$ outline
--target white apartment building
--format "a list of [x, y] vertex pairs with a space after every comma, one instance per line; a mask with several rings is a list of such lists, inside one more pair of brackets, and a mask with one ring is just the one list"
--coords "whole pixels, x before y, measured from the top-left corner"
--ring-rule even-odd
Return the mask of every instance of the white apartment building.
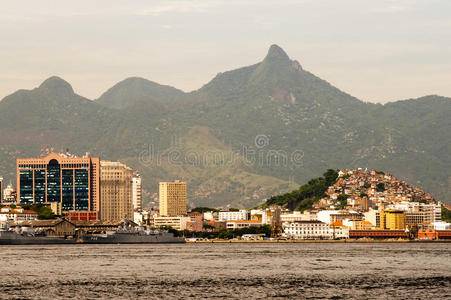
[[402, 210], [406, 212], [406, 213], [415, 214], [419, 216], [423, 216], [423, 222], [427, 223], [440, 222], [441, 220], [441, 204], [429, 204], [416, 202], [404, 201], [397, 203], [390, 204], [385, 207], [389, 209]]
[[135, 211], [139, 211], [142, 210], [142, 180], [140, 175], [135, 173], [132, 179], [132, 196], [133, 206]]
[[162, 216], [164, 217], [155, 217], [153, 220], [154, 227], [160, 228], [161, 227], [171, 227], [174, 229], [178, 230], [182, 230], [186, 229], [186, 223], [192, 221], [190, 217], [181, 216], [175, 217], [166, 217]]
[[220, 211], [218, 214], [218, 220], [221, 221], [230, 221], [243, 220], [247, 220], [248, 218], [247, 210], [241, 210], [237, 211]]
[[286, 222], [282, 224], [283, 231], [285, 236], [297, 239], [330, 239], [332, 236], [330, 231], [329, 224], [319, 221], [296, 221], [294, 222]]
[[327, 224], [330, 224], [331, 222], [331, 215], [333, 214], [337, 214], [340, 212], [337, 210], [322, 210], [318, 212], [317, 216], [317, 220]]
[[302, 213], [298, 211], [293, 211], [295, 212], [286, 213], [282, 213], [280, 217], [282, 223], [286, 222], [305, 221], [312, 221], [317, 220], [317, 213], [315, 212], [306, 211]]
[[341, 239], [348, 239], [349, 237], [349, 233], [350, 229], [346, 227], [332, 227], [334, 228], [329, 228], [330, 238]]

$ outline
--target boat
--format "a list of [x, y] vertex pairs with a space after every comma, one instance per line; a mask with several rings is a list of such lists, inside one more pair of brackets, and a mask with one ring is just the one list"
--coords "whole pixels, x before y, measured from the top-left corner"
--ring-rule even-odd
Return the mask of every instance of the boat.
[[22, 233], [18, 233], [14, 231], [4, 231], [0, 230], [0, 245], [35, 245], [58, 244], [75, 244], [76, 240], [70, 238], [60, 237], [53, 237], [37, 235], [31, 235]]
[[125, 226], [116, 230], [111, 230], [101, 233], [93, 233], [87, 234], [82, 231], [77, 232], [76, 236], [48, 236], [43, 232], [37, 231], [31, 227], [26, 227], [18, 228], [14, 231], [7, 226], [0, 226], [0, 245], [34, 245], [57, 244], [143, 244], [166, 243], [186, 243], [185, 239], [181, 237], [175, 237], [173, 233], [156, 229], [146, 229], [143, 227], [137, 227]]
[[114, 230], [108, 231], [103, 234], [94, 234], [86, 235], [81, 237], [82, 243], [91, 244], [135, 244], [158, 243], [186, 243], [185, 239], [181, 237], [176, 237], [171, 233], [166, 231], [154, 230], [144, 230], [141, 228], [131, 230]]

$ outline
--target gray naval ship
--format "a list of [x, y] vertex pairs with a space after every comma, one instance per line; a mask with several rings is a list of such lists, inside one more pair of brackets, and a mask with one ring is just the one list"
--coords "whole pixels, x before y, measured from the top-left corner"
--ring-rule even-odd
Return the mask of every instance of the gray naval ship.
[[73, 236], [56, 237], [52, 236], [47, 236], [42, 232], [31, 227], [16, 227], [16, 230], [11, 230], [8, 223], [0, 227], [0, 245], [32, 245], [55, 244], [142, 244], [165, 243], [186, 243], [185, 238], [181, 237], [175, 237], [172, 233], [156, 229], [148, 229], [141, 227], [124, 226], [115, 230], [110, 230], [103, 233], [91, 234], [87, 234], [79, 232]]
[[82, 240], [81, 243], [92, 244], [135, 244], [158, 243], [186, 243], [185, 238], [179, 237], [175, 237], [173, 234], [166, 231], [153, 230], [149, 229], [145, 230], [142, 228], [136, 228], [132, 230], [128, 229], [128, 230], [123, 229], [107, 231], [106, 233], [102, 234], [94, 234], [86, 235], [81, 237]]

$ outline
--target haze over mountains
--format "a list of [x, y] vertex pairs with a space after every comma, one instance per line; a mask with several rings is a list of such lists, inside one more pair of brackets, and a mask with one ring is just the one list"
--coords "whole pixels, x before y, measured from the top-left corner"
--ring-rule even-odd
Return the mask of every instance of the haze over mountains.
[[38, 156], [42, 145], [50, 144], [57, 150], [69, 148], [71, 152], [81, 155], [87, 151], [104, 159], [123, 161], [142, 173], [145, 190], [151, 193], [157, 192], [157, 181], [179, 179], [188, 181], [189, 201], [199, 205], [213, 206], [226, 205], [252, 207], [272, 195], [292, 190], [300, 184], [330, 168], [374, 167], [388, 172], [430, 192], [439, 200], [451, 202], [451, 117], [451, 99], [434, 95], [380, 105], [363, 102], [343, 92], [305, 70], [299, 62], [290, 59], [280, 47], [273, 45], [261, 63], [222, 73], [198, 90], [189, 93], [140, 78], [128, 78], [109, 89], [99, 99], [92, 101], [75, 94], [70, 84], [58, 77], [50, 77], [34, 90], [20, 90], [4, 98], [0, 103], [0, 174], [15, 179], [15, 158], [27, 156]]

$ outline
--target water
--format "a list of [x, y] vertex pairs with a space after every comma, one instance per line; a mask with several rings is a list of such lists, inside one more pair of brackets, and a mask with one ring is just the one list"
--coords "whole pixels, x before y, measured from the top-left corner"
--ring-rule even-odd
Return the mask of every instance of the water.
[[404, 299], [451, 299], [451, 244], [433, 243], [424, 244], [390, 243], [353, 244], [325, 243], [273, 244], [261, 243], [233, 244], [133, 245], [60, 245], [38, 246], [0, 246], [0, 299], [96, 298], [100, 299], [121, 298], [170, 299], [229, 298], [244, 298], [257, 299], [268, 298], [345, 299], [391, 298]]

